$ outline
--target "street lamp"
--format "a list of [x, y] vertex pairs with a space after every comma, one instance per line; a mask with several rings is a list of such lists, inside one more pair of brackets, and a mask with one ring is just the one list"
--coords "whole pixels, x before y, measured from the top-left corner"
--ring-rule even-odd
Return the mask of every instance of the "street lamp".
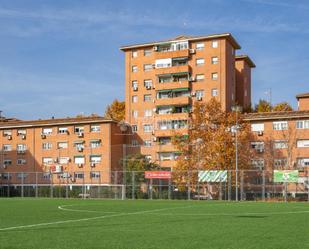
[[240, 112], [242, 111], [242, 107], [237, 105], [233, 106], [232, 107], [232, 111], [236, 112], [236, 119], [235, 136], [235, 141], [236, 151], [235, 155], [236, 177], [236, 201], [238, 201], [238, 127], [238, 112]]

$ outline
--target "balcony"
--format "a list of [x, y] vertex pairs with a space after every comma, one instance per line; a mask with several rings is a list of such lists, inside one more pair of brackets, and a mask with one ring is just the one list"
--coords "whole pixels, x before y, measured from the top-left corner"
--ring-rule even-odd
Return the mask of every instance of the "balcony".
[[175, 135], [180, 133], [183, 134], [188, 134], [189, 132], [189, 128], [187, 127], [179, 129], [173, 129], [159, 130], [155, 130], [154, 132], [154, 136], [157, 137], [170, 137], [175, 136]]
[[181, 66], [176, 66], [160, 68], [156, 68], [156, 74], [160, 75], [169, 74], [174, 74], [187, 72], [190, 73], [191, 71], [191, 67], [188, 65], [179, 65]]
[[157, 51], [156, 54], [156, 58], [159, 59], [169, 58], [182, 57], [188, 57], [190, 55], [189, 50], [190, 49], [182, 49], [184, 50], [167, 51]]
[[155, 102], [156, 106], [173, 105], [189, 105], [190, 103], [191, 97], [187, 96], [179, 96], [181, 97], [168, 98], [164, 98], [158, 99], [157, 98]]
[[184, 112], [182, 113], [177, 113], [161, 114], [155, 114], [156, 118], [156, 120], [162, 120], [160, 119], [164, 120], [171, 119], [178, 120], [176, 119], [182, 120], [186, 119], [186, 121], [189, 117], [189, 112]]
[[190, 83], [187, 79], [186, 81], [172, 82], [160, 83], [156, 83], [155, 89], [158, 90], [172, 89], [183, 88], [190, 88]]
[[154, 147], [154, 148], [157, 153], [160, 152], [172, 152], [177, 151], [175, 147], [171, 143], [165, 144], [161, 144], [158, 142]]

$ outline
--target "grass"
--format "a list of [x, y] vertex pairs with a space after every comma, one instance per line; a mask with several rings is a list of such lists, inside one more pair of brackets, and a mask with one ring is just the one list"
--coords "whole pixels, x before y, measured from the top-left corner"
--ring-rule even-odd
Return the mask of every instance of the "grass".
[[0, 199], [0, 248], [46, 249], [51, 248], [107, 248], [132, 249], [173, 248], [182, 249], [187, 248], [240, 249], [244, 248], [249, 249], [253, 248], [272, 249], [276, 248], [285, 249], [309, 248], [309, 203], [268, 203], [242, 202], [242, 203], [206, 201], [160, 201], [140, 200], [136, 201], [57, 199], [26, 199]]

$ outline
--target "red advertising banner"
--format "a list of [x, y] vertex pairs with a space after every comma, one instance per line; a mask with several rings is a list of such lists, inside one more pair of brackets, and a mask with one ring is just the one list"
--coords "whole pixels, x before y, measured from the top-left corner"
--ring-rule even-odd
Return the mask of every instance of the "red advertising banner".
[[148, 179], [170, 179], [171, 177], [171, 172], [169, 171], [145, 171], [145, 178]]

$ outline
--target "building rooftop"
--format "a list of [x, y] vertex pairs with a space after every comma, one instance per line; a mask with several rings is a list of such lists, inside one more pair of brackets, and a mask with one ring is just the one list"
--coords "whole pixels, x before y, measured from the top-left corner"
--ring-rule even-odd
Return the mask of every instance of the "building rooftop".
[[0, 129], [10, 128], [27, 127], [38, 127], [45, 126], [62, 125], [77, 124], [98, 123], [107, 123], [116, 122], [116, 121], [99, 116], [92, 116], [88, 117], [78, 117], [70, 118], [72, 117], [64, 118], [58, 118], [31, 120], [15, 120], [4, 122], [0, 122]]
[[309, 98], [309, 93], [304, 93], [296, 95], [296, 97], [297, 99], [302, 98]]
[[236, 55], [235, 58], [235, 60], [245, 60], [251, 68], [255, 68], [256, 66], [254, 63], [248, 55]]
[[273, 112], [253, 113], [251, 113], [245, 114], [244, 120], [246, 121], [250, 121], [269, 120], [290, 119], [305, 118], [309, 118], [309, 110], [307, 111], [291, 111]]
[[123, 51], [135, 48], [145, 47], [149, 46], [158, 45], [161, 43], [165, 43], [177, 41], [186, 40], [191, 41], [208, 39], [225, 38], [229, 40], [234, 47], [236, 49], [240, 49], [241, 47], [233, 36], [229, 33], [224, 33], [220, 34], [215, 34], [203, 36], [194, 36], [180, 35], [176, 37], [169, 39], [160, 41], [144, 43], [140, 44], [126, 45], [119, 48]]

